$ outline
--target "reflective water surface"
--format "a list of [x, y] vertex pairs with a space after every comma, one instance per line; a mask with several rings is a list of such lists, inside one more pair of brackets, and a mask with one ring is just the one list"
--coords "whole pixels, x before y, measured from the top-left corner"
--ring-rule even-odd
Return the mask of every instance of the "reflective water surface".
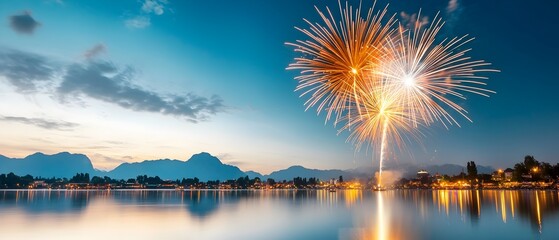
[[397, 190], [378, 192], [355, 190], [342, 190], [335, 192], [319, 190], [300, 191], [292, 190], [244, 191], [177, 191], [173, 190], [155, 191], [140, 190], [126, 191], [75, 191], [55, 190], [15, 191], [0, 191], [0, 239], [270, 239], [479, 239], [556, 239], [559, 234], [559, 191], [453, 190]]

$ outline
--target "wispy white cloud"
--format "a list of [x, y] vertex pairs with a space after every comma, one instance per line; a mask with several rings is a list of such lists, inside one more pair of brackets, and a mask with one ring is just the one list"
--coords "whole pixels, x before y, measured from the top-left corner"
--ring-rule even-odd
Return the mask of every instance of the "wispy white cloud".
[[403, 26], [408, 27], [406, 28], [411, 29], [416, 27], [420, 27], [420, 28], [429, 23], [429, 18], [426, 16], [419, 16], [417, 13], [409, 14], [403, 11], [400, 14], [401, 21]]
[[247, 165], [247, 163], [243, 161], [223, 161], [224, 163], [228, 165], [232, 165], [238, 167], [242, 167], [246, 165]]
[[[86, 98], [98, 100], [117, 105], [123, 108], [139, 112], [148, 112], [179, 117], [190, 122], [206, 121], [213, 115], [226, 111], [227, 107], [224, 104], [222, 98], [216, 95], [206, 97], [191, 93], [167, 94], [144, 88], [134, 83], [135, 71], [131, 66], [119, 67], [112, 62], [104, 60], [88, 59], [84, 62], [76, 62], [66, 66], [55, 65], [55, 61], [40, 55], [20, 51], [0, 49], [0, 75], [19, 92], [25, 94], [33, 94], [40, 91], [51, 94], [62, 103], [79, 102]], [[38, 119], [29, 119], [0, 116], [0, 121], [16, 121], [45, 128], [49, 127], [54, 128], [72, 127], [72, 125], [58, 124]], [[87, 52], [92, 57], [105, 47], [95, 47]], [[61, 83], [55, 73], [61, 73]]]
[[125, 20], [125, 26], [132, 29], [142, 29], [150, 26], [151, 25], [151, 21], [149, 16], [138, 16]]
[[142, 6], [142, 11], [149, 14], [149, 13], [153, 13], [157, 15], [162, 15], [165, 11], [166, 6], [168, 3], [168, 1], [164, 0], [145, 0]]
[[71, 130], [79, 125], [75, 123], [68, 122], [61, 120], [55, 120], [39, 118], [31, 118], [15, 116], [4, 116], [0, 115], [0, 121], [9, 122], [15, 122], [35, 126], [41, 128], [52, 130]]
[[223, 154], [219, 154], [215, 156], [222, 161], [231, 160], [235, 158], [230, 154], [228, 153], [221, 153]]
[[141, 7], [140, 14], [132, 17], [125, 20], [125, 24], [128, 28], [137, 29], [141, 29], [151, 26], [151, 17], [153, 14], [158, 16], [164, 14], [166, 10], [169, 10], [167, 6], [169, 2], [166, 0], [144, 0]]
[[93, 156], [97, 159], [101, 159], [108, 163], [121, 163], [126, 162], [122, 159], [120, 159], [100, 154], [94, 154]]
[[87, 97], [115, 104], [124, 108], [136, 111], [160, 113], [166, 115], [181, 117], [191, 122], [195, 122], [207, 120], [209, 116], [214, 115], [225, 110], [222, 99], [218, 96], [204, 97], [190, 93], [178, 95], [167, 95], [145, 89], [130, 82], [134, 77], [134, 71], [131, 67], [120, 68], [111, 62], [103, 61], [90, 61], [85, 64], [73, 64], [66, 69], [66, 74], [57, 89], [57, 94], [63, 102], [77, 98]]
[[456, 23], [458, 21], [463, 10], [463, 6], [461, 6], [460, 1], [461, 0], [449, 0], [446, 10], [446, 22], [448, 27], [447, 29], [451, 31]]
[[450, 14], [457, 10], [459, 7], [459, 1], [457, 0], [450, 0], [447, 6], [447, 10], [446, 8], [448, 14]]
[[105, 45], [101, 43], [100, 43], [98, 44], [97, 44], [90, 49], [89, 49], [84, 53], [84, 57], [87, 59], [89, 59], [93, 58], [102, 53], [106, 52], [106, 48], [107, 49]]
[[54, 77], [58, 70], [59, 66], [48, 58], [40, 55], [16, 50], [0, 48], [0, 76], [4, 76], [9, 83], [15, 87], [18, 92], [25, 93], [34, 93], [40, 89], [44, 84], [48, 84], [53, 76]]
[[[95, 169], [96, 168], [102, 170], [109, 171], [111, 170], [122, 163], [127, 162], [123, 159], [119, 159], [118, 157], [110, 156], [105, 155], [97, 153], [92, 153], [94, 154], [88, 154], [88, 155], [94, 162]], [[131, 160], [133, 159], [128, 159]]]

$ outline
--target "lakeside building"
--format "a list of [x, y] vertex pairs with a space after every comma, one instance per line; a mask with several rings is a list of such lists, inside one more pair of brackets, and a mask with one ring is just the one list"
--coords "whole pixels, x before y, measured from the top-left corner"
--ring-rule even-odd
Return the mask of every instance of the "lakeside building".
[[503, 180], [504, 178], [504, 171], [501, 169], [498, 170], [493, 172], [491, 176], [491, 180], [494, 181], [499, 182]]
[[513, 177], [513, 174], [514, 170], [510, 168], [508, 168], [504, 170], [504, 180], [506, 181], [510, 181], [508, 182], [512, 181]]
[[39, 189], [49, 188], [49, 183], [48, 185], [45, 181], [39, 180], [41, 181], [34, 181], [30, 186], [30, 188]]
[[429, 175], [428, 171], [424, 170], [419, 170], [417, 173], [417, 178], [420, 179], [427, 177], [429, 177]]

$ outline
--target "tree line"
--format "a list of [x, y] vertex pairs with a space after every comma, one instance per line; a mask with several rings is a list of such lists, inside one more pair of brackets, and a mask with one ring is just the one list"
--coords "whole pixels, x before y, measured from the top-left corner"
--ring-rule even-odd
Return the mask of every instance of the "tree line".
[[513, 180], [519, 181], [528, 180], [534, 181], [549, 180], [553, 180], [559, 178], [559, 162], [552, 166], [550, 163], [537, 161], [534, 156], [530, 155], [524, 156], [524, 161], [514, 165], [513, 174]]
[[[270, 186], [283, 185], [291, 185], [295, 188], [309, 188], [316, 187], [321, 181], [317, 178], [306, 178], [296, 177], [290, 181], [285, 180], [279, 181], [269, 178], [263, 182], [258, 176], [251, 179], [247, 176], [232, 180], [221, 181], [219, 180], [212, 180], [204, 182], [200, 181], [197, 177], [191, 178], [185, 178], [173, 180], [164, 180], [157, 176], [140, 175], [135, 178], [126, 179], [115, 179], [105, 176], [104, 177], [96, 176], [90, 177], [89, 173], [78, 173], [70, 178], [53, 178], [34, 177], [30, 175], [20, 176], [13, 173], [7, 174], [0, 174], [0, 189], [22, 189], [31, 186], [38, 181], [54, 188], [65, 188], [67, 184], [76, 184], [97, 186], [99, 187], [108, 185], [117, 186], [137, 185], [150, 186], [156, 186], [164, 184], [173, 184], [179, 186], [193, 188], [216, 188], [223, 185], [238, 189], [246, 189], [258, 185], [266, 185]], [[339, 180], [343, 181], [343, 178], [340, 176]]]

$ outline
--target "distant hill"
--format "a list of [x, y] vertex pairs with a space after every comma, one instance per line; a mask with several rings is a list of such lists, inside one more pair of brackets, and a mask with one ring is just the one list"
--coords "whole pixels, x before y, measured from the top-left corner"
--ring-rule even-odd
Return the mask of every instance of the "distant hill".
[[215, 180], [224, 181], [222, 180], [236, 179], [247, 175], [238, 168], [239, 167], [224, 164], [216, 157], [204, 152], [194, 155], [187, 161], [165, 159], [161, 160], [148, 160], [137, 163], [124, 163], [106, 174], [112, 178], [122, 179], [135, 178], [139, 175], [158, 176], [163, 179], [170, 179], [172, 180], [186, 178], [192, 178], [196, 177], [202, 181]]
[[62, 152], [54, 155], [48, 155], [41, 153], [36, 153], [28, 156], [22, 159], [16, 158], [10, 158], [0, 155], [0, 173], [7, 173], [12, 172], [18, 175], [25, 175], [29, 174], [33, 176], [50, 177], [64, 177], [69, 178], [75, 175], [77, 172], [86, 173], [93, 175], [97, 174], [101, 172], [94, 169], [92, 164], [89, 158], [82, 154], [73, 154], [66, 152]]
[[[434, 174], [435, 173], [451, 175], [456, 175], [462, 172], [463, 172], [467, 173], [466, 167], [464, 166], [453, 164], [445, 164], [441, 165], [433, 165], [426, 167], [427, 171]], [[483, 165], [477, 165], [478, 174], [490, 174], [495, 171], [495, 169], [491, 167], [481, 166]]]
[[305, 168], [301, 166], [293, 166], [286, 169], [273, 172], [271, 174], [264, 176], [264, 179], [271, 178], [277, 181], [287, 180], [291, 180], [296, 177], [300, 177], [307, 178], [314, 177], [322, 180], [326, 180], [336, 178], [336, 179], [340, 176], [344, 176], [344, 179], [348, 179], [354, 174], [340, 170], [325, 170], [311, 169]]
[[[78, 173], [88, 173], [92, 176], [107, 176], [118, 179], [124, 179], [135, 178], [139, 175], [158, 176], [163, 179], [171, 179], [171, 180], [196, 177], [202, 181], [215, 180], [230, 180], [246, 176], [252, 179], [258, 177], [264, 181], [268, 178], [272, 178], [277, 181], [290, 180], [296, 177], [310, 178], [315, 177], [322, 180], [327, 180], [341, 176], [345, 179], [362, 178], [371, 178], [379, 168], [373, 167], [344, 170], [333, 169], [329, 170], [309, 169], [302, 166], [292, 166], [286, 169], [273, 172], [268, 175], [263, 175], [254, 171], [248, 171], [244, 172], [235, 166], [224, 164], [216, 157], [204, 152], [194, 155], [187, 161], [167, 159], [155, 160], [150, 160], [134, 163], [123, 163], [111, 171], [106, 172], [94, 169], [90, 159], [82, 154], [74, 154], [63, 152], [52, 155], [48, 155], [41, 153], [36, 153], [23, 158], [10, 158], [0, 155], [0, 173], [6, 173], [13, 172], [18, 175], [24, 175], [28, 174], [39, 177], [64, 177], [69, 178]], [[433, 174], [437, 173], [451, 175], [456, 175], [465, 170], [464, 166], [454, 164], [432, 165], [422, 166], [410, 163], [403, 163], [385, 166], [384, 171], [397, 171], [399, 176], [409, 178], [415, 177], [418, 170], [424, 169]], [[478, 173], [491, 173], [496, 170], [491, 167], [477, 165]]]

